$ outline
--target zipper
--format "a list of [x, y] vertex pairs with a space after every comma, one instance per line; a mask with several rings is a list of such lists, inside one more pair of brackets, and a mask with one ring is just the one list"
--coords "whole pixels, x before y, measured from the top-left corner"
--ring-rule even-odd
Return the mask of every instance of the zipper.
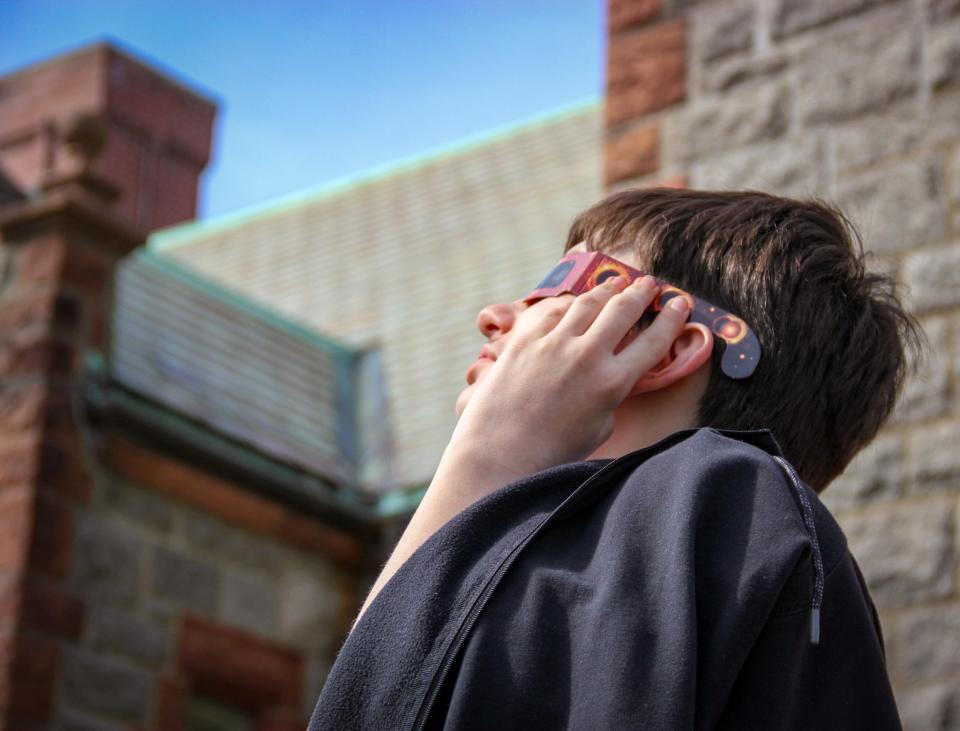
[[802, 519], [811, 540], [814, 581], [813, 595], [811, 603], [810, 626], [809, 640], [812, 645], [819, 645], [820, 635], [820, 617], [822, 601], [825, 585], [825, 580], [822, 556], [816, 530], [815, 520], [812, 507], [796, 473], [790, 463], [778, 456], [773, 456], [787, 474], [800, 503]]
[[570, 495], [513, 548], [491, 577], [458, 630], [429, 686], [428, 690], [413, 716], [413, 723], [403, 725], [415, 731], [422, 731], [424, 727], [445, 679], [478, 618], [506, 572], [522, 551], [555, 517], [564, 511], [579, 498], [588, 487], [602, 477], [628, 462], [641, 458], [646, 459], [691, 436], [696, 430], [686, 430], [677, 432], [651, 447], [633, 452], [616, 459], [603, 467], [578, 486]]

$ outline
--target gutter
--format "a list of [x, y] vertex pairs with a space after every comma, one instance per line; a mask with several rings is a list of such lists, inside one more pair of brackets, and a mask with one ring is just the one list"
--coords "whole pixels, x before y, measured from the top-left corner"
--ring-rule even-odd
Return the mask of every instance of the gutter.
[[427, 486], [396, 490], [380, 496], [363, 493], [350, 486], [339, 485], [327, 478], [293, 467], [249, 445], [224, 435], [153, 400], [132, 391], [111, 377], [105, 361], [98, 353], [88, 355], [81, 388], [85, 412], [92, 424], [118, 427], [143, 437], [177, 459], [227, 477], [253, 492], [354, 533], [374, 538], [384, 526], [406, 523], [419, 503]]

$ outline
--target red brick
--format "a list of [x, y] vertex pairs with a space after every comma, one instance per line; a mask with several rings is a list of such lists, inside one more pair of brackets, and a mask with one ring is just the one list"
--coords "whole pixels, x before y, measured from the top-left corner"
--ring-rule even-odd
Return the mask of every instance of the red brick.
[[26, 567], [28, 550], [34, 516], [33, 490], [25, 485], [16, 487], [8, 487], [0, 490], [0, 571], [18, 573]]
[[41, 430], [32, 430], [16, 433], [8, 432], [0, 435], [0, 488], [12, 486], [23, 486], [32, 484], [37, 472], [42, 438]]
[[607, 184], [648, 174], [656, 171], [659, 167], [660, 136], [658, 124], [648, 124], [609, 138], [605, 146], [605, 179]]
[[85, 464], [82, 454], [82, 447], [76, 439], [69, 440], [64, 438], [56, 439], [47, 435], [41, 447], [37, 477], [37, 483], [40, 490], [49, 491], [69, 498], [82, 504], [89, 502], [93, 489], [93, 480]]
[[178, 637], [176, 666], [178, 671], [191, 679], [191, 690], [207, 693], [214, 697], [254, 711], [280, 707], [298, 707], [302, 701], [304, 674], [304, 660], [301, 653], [285, 646], [256, 637], [236, 628], [227, 627], [193, 616], [181, 617]]
[[307, 723], [293, 707], [288, 709], [276, 709], [260, 714], [255, 727], [256, 731], [302, 731]]
[[[77, 158], [65, 148], [61, 135], [49, 135], [46, 131], [82, 113], [94, 115], [107, 121], [108, 129], [107, 143], [93, 167], [94, 172], [122, 190], [112, 209], [120, 218], [148, 229], [161, 225], [151, 216], [155, 211], [177, 212], [181, 220], [195, 216], [197, 181], [209, 157], [215, 107], [207, 100], [168, 79], [142, 63], [106, 45], [100, 44], [51, 60], [4, 78], [4, 94], [0, 101], [0, 139], [9, 140], [15, 131], [21, 142], [0, 146], [0, 159], [9, 176], [24, 190], [37, 190], [45, 174], [64, 175], [77, 167]], [[169, 181], [153, 172], [168, 156], [185, 160], [192, 173], [186, 189], [194, 196], [184, 208], [185, 192], [177, 186], [165, 187]], [[52, 171], [46, 162], [53, 158]], [[177, 203], [167, 205], [172, 196]]]
[[21, 618], [21, 626], [43, 631], [51, 635], [67, 639], [79, 639], [82, 630], [84, 619], [84, 605], [79, 599], [56, 588], [42, 585], [35, 581], [28, 580], [23, 595]]
[[74, 290], [93, 296], [92, 302], [96, 302], [96, 298], [104, 297], [108, 294], [114, 270], [115, 261], [113, 255], [107, 252], [97, 251], [86, 242], [78, 240], [70, 242], [69, 255], [65, 258], [62, 283]]
[[606, 120], [608, 128], [667, 107], [684, 99], [686, 90], [685, 79], [686, 52], [685, 47], [685, 20], [679, 19], [639, 30], [612, 35], [609, 43], [606, 106]]
[[656, 187], [661, 187], [679, 189], [685, 189], [689, 187], [689, 182], [687, 174], [678, 174], [658, 181], [653, 185]]
[[163, 676], [158, 683], [154, 706], [154, 728], [158, 731], [183, 731], [186, 718], [187, 700], [189, 696], [189, 687], [185, 680], [177, 677]]
[[51, 717], [60, 658], [60, 649], [57, 641], [26, 634], [20, 636], [16, 642], [10, 681], [10, 714], [37, 720], [45, 720]]
[[610, 33], [621, 31], [627, 28], [645, 23], [656, 17], [662, 9], [662, 0], [609, 0], [607, 8], [608, 12], [608, 28]]
[[[15, 632], [19, 622], [22, 599], [23, 572], [16, 570], [0, 571], [0, 637], [12, 636]], [[0, 668], [5, 667], [0, 664]]]
[[5, 434], [9, 435], [15, 432], [42, 425], [47, 398], [47, 387], [43, 381], [30, 379], [10, 382], [0, 385], [0, 429]]
[[77, 353], [75, 347], [37, 330], [22, 332], [19, 337], [10, 338], [0, 343], [0, 378], [12, 378], [30, 375], [66, 376], [72, 373]]
[[66, 244], [59, 234], [54, 231], [32, 239], [28, 243], [24, 244], [18, 254], [15, 272], [16, 284], [19, 288], [25, 288], [40, 285], [58, 284], [63, 272], [66, 255]]
[[69, 573], [72, 564], [74, 547], [74, 520], [72, 511], [42, 495], [37, 495], [35, 505], [35, 514], [30, 549], [30, 567], [43, 574], [58, 578], [65, 578]]

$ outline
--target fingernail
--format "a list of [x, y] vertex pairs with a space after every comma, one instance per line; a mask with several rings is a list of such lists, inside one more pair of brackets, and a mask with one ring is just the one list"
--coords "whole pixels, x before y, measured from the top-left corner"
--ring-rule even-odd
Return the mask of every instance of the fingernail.
[[674, 296], [669, 302], [667, 306], [679, 312], [684, 312], [688, 310], [688, 303], [684, 296]]
[[618, 275], [605, 280], [604, 284], [611, 287], [618, 287], [622, 285], [625, 281], [623, 277]]

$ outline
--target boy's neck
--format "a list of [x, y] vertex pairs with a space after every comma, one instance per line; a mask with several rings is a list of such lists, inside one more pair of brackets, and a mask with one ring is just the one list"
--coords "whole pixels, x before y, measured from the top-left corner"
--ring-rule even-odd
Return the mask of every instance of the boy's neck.
[[702, 369], [696, 373], [666, 389], [628, 397], [614, 412], [614, 430], [610, 437], [587, 457], [586, 459], [617, 458], [639, 449], [655, 444], [671, 434], [681, 430], [699, 427], [697, 417], [700, 399], [705, 391], [709, 377], [709, 369]]

